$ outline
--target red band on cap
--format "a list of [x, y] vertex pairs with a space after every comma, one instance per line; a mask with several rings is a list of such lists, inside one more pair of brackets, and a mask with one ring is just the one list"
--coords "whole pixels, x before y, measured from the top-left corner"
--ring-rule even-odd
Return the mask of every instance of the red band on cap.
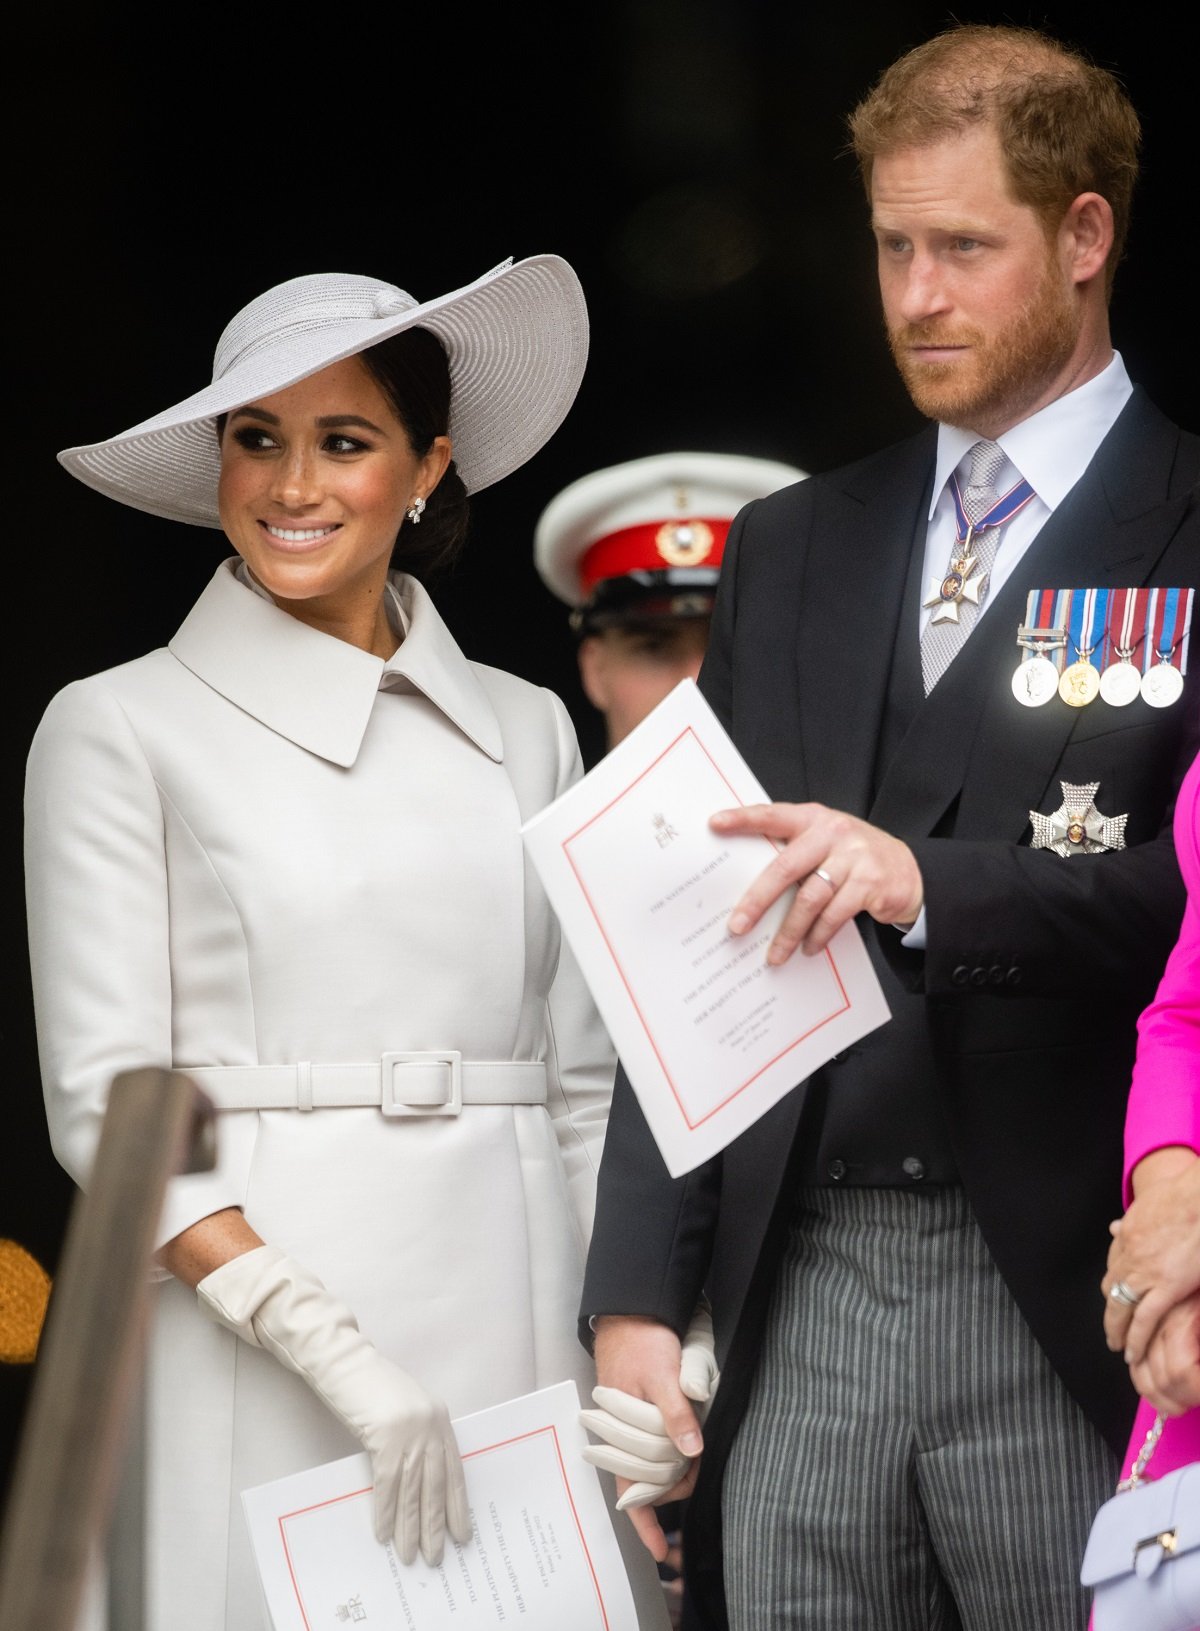
[[589, 594], [598, 582], [639, 570], [660, 571], [673, 567], [692, 566], [719, 567], [731, 522], [728, 518], [679, 518], [626, 528], [596, 540], [581, 557], [578, 569], [585, 594]]

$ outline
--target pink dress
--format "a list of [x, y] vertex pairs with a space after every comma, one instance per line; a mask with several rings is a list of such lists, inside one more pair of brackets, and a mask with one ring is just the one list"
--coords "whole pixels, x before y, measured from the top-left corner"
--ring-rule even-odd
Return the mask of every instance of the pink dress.
[[[1193, 761], [1181, 785], [1174, 818], [1174, 839], [1188, 895], [1183, 923], [1154, 998], [1139, 1018], [1137, 1052], [1126, 1119], [1125, 1148], [1125, 1205], [1131, 1200], [1130, 1174], [1139, 1161], [1158, 1147], [1187, 1145], [1200, 1154], [1200, 754]], [[1178, 1417], [1168, 1419], [1146, 1476], [1159, 1477], [1180, 1466], [1200, 1459], [1200, 1406]], [[1153, 1406], [1141, 1401], [1122, 1475], [1126, 1476], [1156, 1416]]]

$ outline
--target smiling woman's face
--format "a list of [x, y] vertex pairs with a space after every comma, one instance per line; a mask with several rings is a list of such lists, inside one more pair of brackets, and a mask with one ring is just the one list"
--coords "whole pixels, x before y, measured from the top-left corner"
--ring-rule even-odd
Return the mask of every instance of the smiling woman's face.
[[440, 438], [419, 458], [387, 397], [358, 357], [352, 357], [231, 413], [223, 431], [218, 499], [223, 530], [254, 576], [282, 607], [301, 620], [336, 633], [347, 623], [361, 624], [369, 607], [378, 609], [395, 540], [407, 509], [416, 497], [429, 497], [449, 459], [449, 439]]

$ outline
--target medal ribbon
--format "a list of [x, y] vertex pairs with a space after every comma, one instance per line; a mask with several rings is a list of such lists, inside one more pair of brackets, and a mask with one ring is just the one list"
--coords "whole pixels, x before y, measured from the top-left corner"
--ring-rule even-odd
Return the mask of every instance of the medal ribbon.
[[1004, 495], [975, 523], [971, 523], [965, 512], [957, 477], [952, 475], [950, 483], [956, 518], [956, 540], [959, 545], [965, 544], [969, 534], [976, 534], [988, 528], [1002, 525], [1011, 519], [1036, 496], [1028, 481], [1023, 478]]
[[1190, 626], [1195, 592], [1193, 588], [1156, 588], [1149, 591], [1151, 606], [1150, 623], [1153, 633], [1152, 651], [1148, 641], [1144, 664], [1146, 672], [1157, 662], [1167, 662], [1179, 669], [1181, 677], [1187, 674], [1187, 654], [1190, 641]]
[[1175, 664], [1179, 669], [1182, 676], [1186, 676], [1188, 655], [1195, 591], [1194, 587], [1189, 587], [1184, 593], [1184, 605], [1180, 620], [1182, 624], [1182, 632], [1176, 644], [1179, 659]]
[[1105, 634], [1102, 664], [1106, 668], [1119, 659], [1119, 651], [1128, 649], [1132, 626], [1132, 612], [1136, 598], [1135, 591], [1129, 588], [1121, 589], [1113, 588], [1110, 596], [1108, 625]]
[[[1077, 660], [1079, 655], [1085, 602], [1088, 590], [1078, 591], [1073, 590], [1068, 592], [1070, 597], [1068, 608], [1068, 663]], [[1074, 657], [1069, 656], [1071, 651], [1075, 653]]]
[[1018, 642], [1023, 648], [1022, 662], [1029, 662], [1042, 655], [1053, 663], [1061, 674], [1066, 660], [1067, 617], [1072, 592], [1068, 590], [1033, 589], [1027, 595], [1025, 628], [1050, 631], [1063, 636], [1063, 644], [1041, 648], [1044, 642], [1024, 637], [1024, 629], [1019, 633]]
[[1088, 661], [1099, 639], [1098, 630], [1103, 628], [1109, 595], [1108, 588], [1092, 588], [1072, 591], [1072, 607], [1070, 636], [1078, 661]]
[[[1123, 652], [1131, 657], [1143, 640], [1150, 594], [1149, 589], [1129, 587], [1110, 591], [1110, 613], [1104, 651], [1104, 666], [1110, 666], [1124, 659]], [[1135, 638], [1133, 630], [1140, 627], [1144, 631]]]
[[[1141, 645], [1142, 651], [1133, 663], [1143, 675], [1160, 662], [1168, 662], [1186, 677], [1196, 590], [1192, 587], [1063, 589], [1033, 589], [1027, 594], [1025, 628], [1060, 631], [1067, 636], [1067, 646], [1037, 651], [1038, 642], [1021, 637], [1024, 662], [1043, 654], [1055, 663], [1060, 672], [1068, 665], [1068, 652], [1073, 649], [1079, 661], [1091, 652], [1094, 667], [1105, 668], [1121, 660], [1123, 651], [1133, 656]], [[1096, 645], [1102, 649], [1096, 661]]]
[[[1144, 643], [1148, 626], [1149, 608], [1151, 591], [1143, 586], [1137, 590], [1134, 599], [1134, 611], [1130, 631], [1130, 637], [1126, 645], [1136, 652], [1139, 646]], [[1139, 631], [1135, 636], [1134, 629]]]
[[1056, 592], [1052, 590], [1032, 590], [1027, 605], [1027, 621], [1031, 626], [1046, 627], [1059, 627], [1052, 621], [1055, 612]]
[[1180, 590], [1176, 588], [1155, 588], [1150, 589], [1146, 639], [1142, 665], [1144, 674], [1160, 660], [1174, 663], [1175, 630], [1179, 607]]

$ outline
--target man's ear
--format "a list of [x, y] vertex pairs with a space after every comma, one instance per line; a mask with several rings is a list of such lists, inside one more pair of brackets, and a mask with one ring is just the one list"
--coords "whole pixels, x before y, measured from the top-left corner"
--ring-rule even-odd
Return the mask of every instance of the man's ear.
[[580, 641], [577, 651], [577, 656], [582, 686], [589, 702], [602, 713], [607, 713], [610, 702], [609, 677], [609, 649], [601, 635], [587, 635]]
[[1077, 284], [1088, 282], [1102, 274], [1113, 248], [1114, 234], [1112, 208], [1099, 193], [1089, 192], [1077, 196], [1067, 210], [1059, 230], [1059, 238], [1066, 254], [1069, 273]]

